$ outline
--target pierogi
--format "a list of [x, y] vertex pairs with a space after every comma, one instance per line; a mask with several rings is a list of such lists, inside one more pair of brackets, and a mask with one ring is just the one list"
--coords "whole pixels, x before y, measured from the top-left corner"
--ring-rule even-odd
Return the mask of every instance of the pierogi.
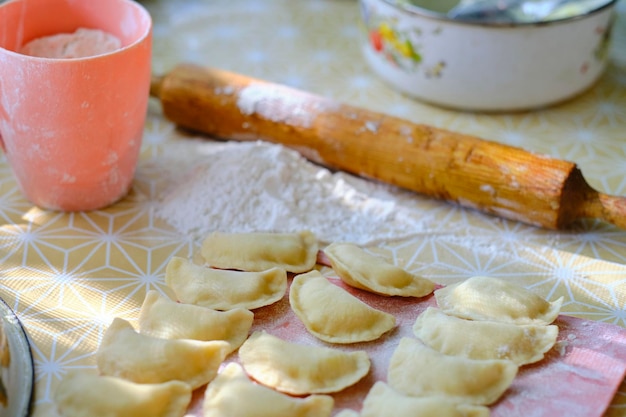
[[304, 324], [307, 330], [313, 335], [326, 342], [344, 344], [371, 341], [377, 339], [387, 332], [395, 327], [396, 321], [393, 315], [373, 308], [341, 288], [333, 284], [318, 271], [313, 271], [294, 277], [290, 290], [289, 299], [291, 307], [294, 312]]
[[157, 291], [151, 289], [147, 293], [141, 308], [139, 318], [139, 333], [151, 336], [168, 339], [190, 339], [206, 341], [215, 340], [222, 340], [229, 343], [231, 351], [236, 350], [247, 338], [253, 322], [254, 313], [246, 309], [237, 308], [226, 311], [220, 311], [196, 305], [179, 303], [160, 295]]
[[326, 395], [313, 395], [302, 398], [287, 395], [251, 381], [238, 363], [230, 362], [206, 388], [203, 404], [203, 417], [233, 417], [237, 416], [254, 417], [330, 417], [334, 404], [333, 397]]
[[96, 360], [98, 369], [102, 375], [113, 376], [126, 379], [138, 383], [161, 383], [174, 380], [182, 381], [188, 384], [194, 389], [205, 384], [213, 379], [217, 373], [218, 369], [231, 349], [230, 345], [224, 341], [202, 341], [186, 339], [162, 339], [137, 333], [130, 323], [120, 318], [115, 318], [105, 333], [102, 341], [96, 353]]
[[53, 398], [57, 411], [61, 417], [89, 417], [104, 416], [127, 417], [183, 417], [191, 400], [191, 387], [185, 383], [178, 381], [172, 381], [155, 384], [139, 384], [116, 377], [106, 376], [101, 376], [85, 371], [74, 371], [69, 373], [63, 378], [53, 394]]
[[356, 245], [348, 243], [333, 243], [324, 249], [324, 253], [329, 258], [332, 268], [345, 283], [351, 286], [382, 295], [391, 296], [422, 297], [431, 293], [434, 289], [434, 283], [428, 279], [412, 274], [405, 270], [388, 262], [382, 258], [371, 254]]
[[438, 351], [447, 355], [459, 355], [474, 359], [510, 359], [519, 366], [536, 362], [543, 359], [545, 353], [555, 345], [558, 334], [558, 325], [518, 325], [510, 323], [491, 321], [476, 321], [464, 319], [448, 315], [436, 308], [429, 307], [418, 317], [413, 326], [413, 332], [422, 342]]
[[238, 308], [243, 308], [251, 310], [275, 303], [283, 297], [287, 289], [287, 274], [285, 270], [280, 268], [273, 268], [258, 272], [251, 272], [215, 269], [195, 264], [189, 260], [179, 257], [172, 257], [167, 265], [165, 279], [166, 283], [174, 292], [179, 301], [188, 304], [192, 304], [219, 310], [228, 310]]
[[489, 405], [497, 401], [510, 386], [518, 371], [518, 366], [510, 360], [480, 360], [442, 354], [413, 338], [403, 337], [391, 357], [388, 370], [387, 381], [392, 388], [406, 395], [413, 396], [444, 396], [452, 401], [463, 403], [479, 405]]
[[236, 269], [244, 271], [262, 271], [273, 268], [280, 268], [292, 273], [302, 273], [312, 270], [316, 264], [318, 248], [318, 243], [314, 234], [306, 230], [296, 233], [232, 233], [214, 232], [205, 238], [202, 245], [201, 253], [207, 264], [215, 268], [230, 269]]
[[465, 404], [450, 400], [444, 396], [430, 396], [418, 397], [405, 395], [393, 389], [387, 384], [381, 381], [377, 381], [370, 390], [363, 402], [360, 417], [387, 417], [391, 416], [396, 417], [489, 417], [490, 411], [488, 407], [477, 405]]
[[279, 391], [294, 395], [332, 393], [340, 391], [354, 384], [360, 380], [370, 371], [370, 360], [367, 353], [362, 350], [349, 352], [329, 347], [305, 345], [289, 342], [272, 335], [264, 331], [259, 331], [252, 334], [241, 347], [239, 351], [239, 357], [246, 372], [255, 380]]
[[434, 292], [438, 305], [445, 313], [472, 320], [492, 320], [518, 324], [550, 324], [557, 318], [563, 301], [562, 297], [553, 302], [549, 302], [540, 296], [521, 286], [506, 280], [483, 276], [476, 276], [461, 282], [438, 289]]
[[357, 411], [350, 409], [342, 409], [334, 416], [337, 417], [360, 417], [359, 411], [358, 413]]

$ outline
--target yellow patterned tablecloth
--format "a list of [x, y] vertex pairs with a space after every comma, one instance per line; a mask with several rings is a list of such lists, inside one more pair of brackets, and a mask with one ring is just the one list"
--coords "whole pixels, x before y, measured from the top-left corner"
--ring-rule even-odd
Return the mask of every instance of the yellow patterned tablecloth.
[[[200, 63], [282, 83], [356, 105], [522, 147], [577, 162], [591, 185], [598, 190], [617, 195], [626, 195], [626, 2], [618, 2], [611, 66], [597, 85], [576, 99], [549, 109], [517, 114], [486, 115], [445, 110], [411, 100], [389, 88], [370, 72], [359, 52], [358, 2], [351, 0], [147, 0], [143, 2], [154, 18], [154, 71], [162, 74], [181, 62]], [[171, 148], [191, 139], [162, 117], [158, 103], [152, 101], [146, 123], [142, 156], [131, 195], [114, 206], [97, 212], [68, 214], [41, 211], [22, 199], [5, 159], [0, 160], [0, 295], [14, 309], [25, 326], [31, 342], [36, 369], [35, 416], [50, 415], [52, 391], [67, 370], [95, 366], [94, 352], [113, 316], [135, 321], [144, 295], [150, 289], [164, 290], [164, 268], [172, 255], [191, 256], [195, 252], [194, 241], [155, 216], [155, 206], [168, 181], [168, 171], [159, 161]], [[393, 257], [399, 264], [445, 285], [477, 274], [515, 279], [550, 299], [565, 295], [564, 313], [584, 318], [626, 325], [626, 232], [599, 222], [586, 222], [569, 231], [553, 232], [498, 219], [415, 196], [415, 208], [437, 213], [438, 223], [427, 232], [405, 240], [380, 242], [375, 249]], [[607, 415], [626, 416], [626, 386], [622, 387]]]

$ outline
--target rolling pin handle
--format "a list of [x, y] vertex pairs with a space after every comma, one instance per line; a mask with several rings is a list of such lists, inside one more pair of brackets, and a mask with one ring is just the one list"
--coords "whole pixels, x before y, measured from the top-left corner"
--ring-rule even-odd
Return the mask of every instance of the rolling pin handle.
[[160, 98], [162, 89], [163, 81], [164, 83], [165, 76], [153, 75], [151, 76], [150, 89], [150, 96], [158, 98]]
[[626, 197], [614, 196], [601, 193], [598, 193], [598, 197], [596, 201], [596, 205], [599, 205], [597, 212], [597, 217], [609, 222], [622, 229], [626, 229]]

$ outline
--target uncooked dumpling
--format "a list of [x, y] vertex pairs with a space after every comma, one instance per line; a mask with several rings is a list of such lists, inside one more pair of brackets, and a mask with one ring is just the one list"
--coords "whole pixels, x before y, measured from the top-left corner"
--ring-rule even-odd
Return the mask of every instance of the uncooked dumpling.
[[383, 334], [395, 327], [395, 316], [373, 308], [358, 299], [343, 289], [333, 284], [318, 271], [314, 270], [308, 273], [299, 275], [294, 278], [290, 290], [289, 298], [292, 309], [304, 324], [308, 331], [319, 339], [331, 343], [352, 343], [369, 341], [377, 339]]
[[360, 417], [473, 417], [489, 417], [490, 413], [489, 407], [459, 403], [442, 396], [411, 397], [398, 392], [382, 381], [378, 381], [371, 388], [363, 402], [363, 406], [361, 410]]
[[275, 303], [283, 297], [287, 289], [287, 274], [284, 269], [274, 268], [259, 272], [250, 272], [214, 269], [195, 264], [189, 260], [178, 257], [172, 257], [166, 268], [165, 282], [174, 292], [180, 303], [193, 304], [218, 310], [228, 310], [236, 308], [254, 309]]
[[327, 395], [313, 395], [303, 398], [297, 398], [276, 391], [272, 389], [252, 382], [245, 373], [241, 366], [235, 363], [229, 363], [206, 388], [203, 406], [203, 417], [233, 417], [237, 416], [254, 417], [330, 417], [334, 403], [333, 398]]
[[389, 263], [382, 258], [371, 254], [356, 245], [348, 243], [333, 243], [323, 250], [329, 259], [332, 267], [341, 279], [349, 285], [361, 289], [383, 295], [391, 296], [422, 297], [431, 293], [434, 289], [434, 283], [428, 279], [412, 274], [401, 268]]
[[489, 405], [498, 400], [511, 384], [517, 373], [518, 367], [510, 360], [478, 360], [457, 356], [444, 355], [414, 339], [404, 337], [400, 342], [392, 355], [388, 371], [388, 382], [391, 387], [404, 394], [412, 396], [433, 396], [438, 395], [445, 396], [455, 402], [482, 405]]
[[300, 273], [312, 270], [316, 264], [318, 248], [318, 244], [314, 234], [307, 230], [296, 233], [234, 233], [212, 232], [202, 243], [201, 253], [207, 264], [215, 268], [232, 269], [247, 271], [262, 271], [277, 267], [293, 273]]
[[414, 334], [427, 345], [442, 353], [449, 355], [459, 355], [474, 359], [509, 359], [519, 365], [534, 363], [542, 359], [545, 353], [555, 345], [558, 334], [558, 327], [554, 325], [521, 325], [492, 321], [475, 321], [463, 319], [443, 313], [440, 309], [429, 307], [416, 320], [413, 327]]
[[219, 311], [195, 305], [178, 303], [168, 298], [159, 295], [158, 291], [150, 290], [146, 295], [139, 315], [139, 332], [146, 335], [169, 339], [190, 339], [207, 341], [214, 340], [223, 340], [229, 343], [231, 350], [237, 349], [247, 338], [253, 322], [254, 314], [247, 309], [237, 308], [226, 311]]
[[139, 384], [119, 378], [107, 376], [101, 376], [83, 371], [75, 371], [67, 374], [62, 380], [54, 393], [54, 400], [59, 415], [63, 417], [101, 417], [105, 416], [126, 417], [183, 417], [191, 400], [191, 388], [185, 383], [178, 381], [171, 381], [158, 384]]
[[543, 298], [521, 286], [506, 280], [483, 276], [476, 276], [459, 283], [435, 290], [435, 296], [439, 307], [448, 314], [471, 320], [493, 320], [518, 324], [550, 324], [555, 320], [559, 313], [563, 301], [562, 297], [553, 302], [548, 302]]
[[282, 392], [295, 395], [330, 393], [338, 392], [356, 383], [366, 375], [370, 368], [370, 361], [366, 352], [361, 350], [349, 352], [333, 348], [298, 344], [286, 341], [263, 331], [253, 333], [240, 348], [239, 357], [244, 368], [248, 374], [258, 382]]
[[337, 417], [360, 417], [359, 411], [358, 413], [357, 411], [350, 409], [342, 409], [334, 416]]
[[217, 373], [219, 367], [228, 353], [231, 349], [229, 343], [222, 341], [201, 341], [186, 339], [164, 339], [143, 335], [136, 332], [128, 321], [116, 317], [105, 333], [96, 355], [97, 366], [101, 374], [123, 378], [138, 383], [159, 383], [175, 380], [186, 382], [194, 389], [212, 380]]

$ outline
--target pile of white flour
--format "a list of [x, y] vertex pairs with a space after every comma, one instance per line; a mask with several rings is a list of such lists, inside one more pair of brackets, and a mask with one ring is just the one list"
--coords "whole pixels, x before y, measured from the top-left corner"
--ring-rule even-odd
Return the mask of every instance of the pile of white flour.
[[294, 151], [280, 145], [258, 142], [200, 142], [190, 141], [185, 146], [171, 147], [158, 163], [160, 167], [167, 167], [171, 181], [156, 205], [155, 214], [166, 221], [181, 233], [200, 240], [213, 231], [238, 232], [291, 232], [309, 228], [322, 242], [347, 241], [362, 244], [383, 240], [391, 240], [428, 232], [434, 222], [417, 207], [418, 196], [383, 184], [367, 181], [341, 172], [335, 173], [313, 164]]

